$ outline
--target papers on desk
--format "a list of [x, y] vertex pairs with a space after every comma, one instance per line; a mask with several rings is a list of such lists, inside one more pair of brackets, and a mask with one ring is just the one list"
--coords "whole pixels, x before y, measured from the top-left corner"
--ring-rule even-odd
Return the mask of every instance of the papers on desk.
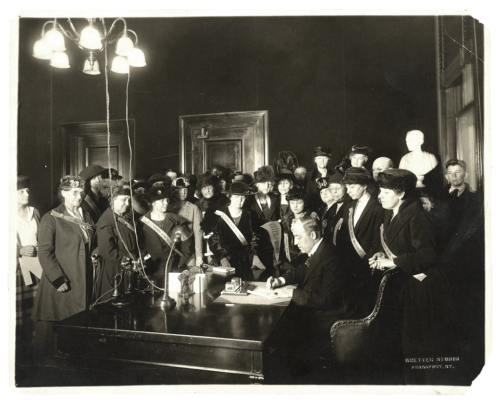
[[[258, 287], [253, 290], [247, 290], [248, 293], [263, 297], [265, 297], [271, 299], [286, 298], [290, 298], [291, 296], [289, 294], [291, 289], [287, 289], [287, 287], [271, 290], [267, 288]], [[289, 290], [288, 292], [283, 291], [285, 290]]]
[[235, 268], [229, 267], [213, 267], [212, 269], [213, 273], [224, 274], [230, 274], [235, 273]]

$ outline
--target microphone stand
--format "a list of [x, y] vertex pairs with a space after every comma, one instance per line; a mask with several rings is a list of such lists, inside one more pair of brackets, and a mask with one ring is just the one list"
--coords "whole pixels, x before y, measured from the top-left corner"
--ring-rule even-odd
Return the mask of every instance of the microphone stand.
[[164, 288], [164, 292], [163, 297], [155, 302], [155, 305], [163, 308], [170, 309], [175, 308], [176, 302], [173, 298], [169, 297], [169, 284], [168, 265], [174, 248], [176, 243], [180, 242], [181, 238], [181, 234], [178, 230], [175, 235], [173, 242], [173, 246], [170, 251], [166, 264], [165, 269]]

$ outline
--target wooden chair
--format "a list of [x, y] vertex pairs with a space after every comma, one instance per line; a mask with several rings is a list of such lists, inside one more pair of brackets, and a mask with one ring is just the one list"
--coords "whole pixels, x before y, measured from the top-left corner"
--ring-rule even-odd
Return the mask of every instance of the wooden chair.
[[[331, 358], [331, 369], [335, 374], [347, 376], [355, 375], [358, 384], [364, 373], [370, 380], [378, 375], [389, 376], [400, 375], [403, 365], [401, 335], [402, 311], [403, 305], [402, 292], [406, 277], [404, 273], [398, 268], [393, 268], [384, 273], [379, 283], [374, 302], [374, 308], [368, 316], [334, 322], [330, 330], [331, 344], [333, 351]], [[392, 377], [386, 381], [395, 381]]]

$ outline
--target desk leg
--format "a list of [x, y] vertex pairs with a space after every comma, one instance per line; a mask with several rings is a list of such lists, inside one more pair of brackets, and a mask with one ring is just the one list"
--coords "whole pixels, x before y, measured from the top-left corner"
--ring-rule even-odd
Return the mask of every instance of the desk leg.
[[264, 377], [262, 376], [251, 375], [250, 377], [249, 375], [249, 379], [251, 383], [251, 384], [258, 385], [263, 385], [264, 381]]

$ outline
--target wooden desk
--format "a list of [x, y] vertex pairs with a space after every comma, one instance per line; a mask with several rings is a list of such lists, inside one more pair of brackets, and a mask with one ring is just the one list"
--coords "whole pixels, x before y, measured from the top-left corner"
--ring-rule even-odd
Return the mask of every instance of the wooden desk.
[[126, 364], [143, 365], [140, 367], [177, 368], [174, 375], [189, 374], [187, 378], [177, 383], [202, 383], [206, 382], [235, 383], [263, 383], [268, 372], [269, 354], [276, 342], [276, 327], [287, 306], [230, 305], [214, 303], [208, 299], [206, 294], [195, 294], [186, 300], [171, 291], [170, 296], [177, 300], [177, 306], [170, 312], [153, 305], [153, 299], [150, 295], [135, 304], [119, 308], [108, 303], [97, 306], [94, 310], [82, 312], [55, 325], [57, 336], [57, 356], [75, 359], [96, 359], [109, 362], [119, 370]]

